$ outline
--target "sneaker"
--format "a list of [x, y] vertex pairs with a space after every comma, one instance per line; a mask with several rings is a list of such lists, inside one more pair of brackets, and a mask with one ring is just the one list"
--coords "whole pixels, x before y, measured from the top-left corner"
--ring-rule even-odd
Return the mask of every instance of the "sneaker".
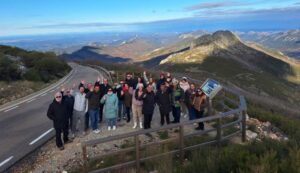
[[133, 129], [135, 129], [137, 127], [137, 123], [134, 123]]
[[185, 113], [184, 118], [187, 118], [188, 115], [186, 114]]
[[196, 130], [204, 130], [204, 128], [198, 127], [196, 128], [194, 129]]
[[60, 149], [58, 150], [62, 150], [60, 151], [64, 150], [64, 147], [63, 146], [58, 148]]
[[116, 130], [116, 126], [113, 126], [113, 130]]
[[96, 135], [97, 134], [101, 131], [98, 129], [97, 129], [93, 131]]
[[108, 131], [112, 130], [111, 129], [110, 125], [108, 128]]
[[143, 127], [143, 123], [141, 121], [140, 124], [139, 123], [141, 130]]

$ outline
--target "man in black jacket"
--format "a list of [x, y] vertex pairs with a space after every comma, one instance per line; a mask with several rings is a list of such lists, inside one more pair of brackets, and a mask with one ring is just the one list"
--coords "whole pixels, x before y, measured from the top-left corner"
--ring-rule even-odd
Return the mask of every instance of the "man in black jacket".
[[141, 96], [140, 94], [138, 97], [138, 100], [143, 100], [143, 103], [142, 112], [144, 115], [144, 129], [148, 129], [151, 128], [151, 124], [152, 118], [154, 111], [156, 101], [155, 100], [155, 95], [153, 91], [153, 87], [152, 84], [148, 84], [146, 89], [147, 90], [143, 92]]
[[67, 125], [68, 123], [67, 106], [64, 99], [62, 99], [62, 95], [61, 92], [57, 92], [53, 101], [50, 105], [48, 109], [47, 114], [48, 118], [52, 120], [53, 121], [53, 125], [56, 132], [56, 143], [57, 147], [61, 150], [65, 150], [64, 149], [63, 143], [61, 137], [61, 133], [63, 133], [63, 136], [64, 144], [71, 142], [68, 138], [68, 130]]
[[170, 122], [169, 114], [172, 109], [172, 98], [171, 91], [168, 86], [167, 88], [165, 83], [162, 83], [160, 86], [160, 90], [157, 91], [156, 96], [156, 100], [159, 107], [161, 118], [161, 125], [164, 125], [165, 119], [167, 124], [171, 123]]

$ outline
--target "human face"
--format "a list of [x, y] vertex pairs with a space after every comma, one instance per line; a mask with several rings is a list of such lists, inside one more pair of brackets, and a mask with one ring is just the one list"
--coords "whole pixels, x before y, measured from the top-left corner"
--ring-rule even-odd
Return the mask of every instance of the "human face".
[[147, 87], [147, 91], [150, 92], [152, 92], [153, 88], [151, 85], [148, 85]]
[[195, 85], [194, 84], [190, 84], [192, 85], [190, 86], [192, 90], [195, 90]]
[[103, 82], [106, 86], [108, 84], [108, 80], [106, 79], [104, 79]]
[[61, 102], [62, 98], [62, 96], [60, 92], [57, 92], [55, 95], [55, 99], [57, 102]]
[[99, 92], [100, 89], [99, 86], [95, 86], [94, 90], [95, 88], [95, 92]]
[[107, 93], [109, 95], [111, 95], [113, 93], [112, 89], [109, 89]]
[[160, 88], [163, 92], [166, 88], [166, 86], [165, 85], [161, 85]]
[[79, 89], [80, 93], [83, 93], [84, 91], [84, 87], [80, 87]]

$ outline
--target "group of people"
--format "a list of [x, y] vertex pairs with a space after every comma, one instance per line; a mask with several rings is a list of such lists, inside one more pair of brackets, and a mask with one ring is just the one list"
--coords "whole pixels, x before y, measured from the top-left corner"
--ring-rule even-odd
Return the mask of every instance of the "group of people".
[[[73, 137], [84, 137], [88, 129], [92, 129], [93, 133], [97, 134], [100, 132], [99, 125], [105, 118], [108, 130], [116, 130], [118, 121], [125, 120], [129, 124], [133, 118], [133, 128], [147, 129], [151, 128], [151, 123], [154, 112], [155, 106], [158, 105], [160, 116], [160, 125], [175, 123], [179, 123], [181, 116], [186, 117], [188, 116], [190, 120], [203, 117], [207, 101], [207, 97], [201, 89], [196, 87], [194, 83], [189, 83], [187, 78], [183, 77], [179, 80], [172, 77], [170, 73], [165, 74], [161, 72], [160, 77], [156, 82], [152, 77], [148, 77], [145, 71], [141, 77], [133, 78], [131, 73], [126, 73], [126, 78], [111, 86], [106, 78], [101, 82], [99, 77], [94, 84], [86, 83], [83, 79], [76, 90], [74, 84], [72, 88], [66, 89], [62, 87], [60, 92], [55, 93], [55, 97], [48, 109], [47, 115], [53, 122], [56, 133], [56, 144], [59, 149], [64, 150], [64, 145], [72, 141], [69, 137], [69, 129]], [[204, 124], [199, 122], [196, 130], [204, 130]], [[171, 111], [173, 116], [172, 122], [170, 118]], [[61, 135], [63, 133], [63, 142]]]

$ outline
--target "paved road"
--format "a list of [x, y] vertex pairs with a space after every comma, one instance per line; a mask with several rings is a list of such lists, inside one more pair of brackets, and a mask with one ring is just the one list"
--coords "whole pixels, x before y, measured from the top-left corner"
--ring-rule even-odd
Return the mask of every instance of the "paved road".
[[[47, 109], [50, 103], [52, 102], [54, 93], [59, 90], [59, 86], [55, 86], [55, 88], [45, 92], [46, 93], [38, 93], [34, 96], [19, 103], [14, 103], [14, 104], [0, 110], [0, 172], [4, 171], [24, 156], [38, 147], [54, 136], [54, 130], [52, 127], [52, 123], [46, 116]], [[84, 79], [88, 81], [95, 81], [97, 78], [97, 76], [103, 76], [97, 71], [89, 67], [81, 66], [76, 64], [72, 64], [73, 70], [69, 78], [66, 79], [63, 83], [66, 87], [70, 87], [74, 83], [78, 83], [80, 79]]]

